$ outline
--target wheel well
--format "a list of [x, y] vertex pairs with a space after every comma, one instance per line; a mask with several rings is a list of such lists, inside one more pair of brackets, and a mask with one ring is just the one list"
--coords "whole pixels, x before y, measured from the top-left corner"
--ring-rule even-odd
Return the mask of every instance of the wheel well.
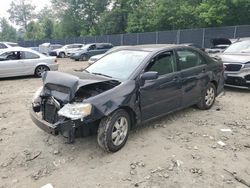
[[39, 67], [43, 66], [48, 68], [49, 71], [51, 69], [46, 65], [39, 65], [35, 68], [35, 72], [34, 72], [36, 75], [36, 69]]
[[216, 89], [217, 89], [218, 85], [218, 83], [214, 80], [210, 82], [213, 83]]
[[129, 107], [126, 106], [124, 107], [119, 108], [122, 109], [126, 111], [129, 115], [131, 118], [131, 128], [132, 128], [136, 125], [137, 121], [136, 118], [137, 120], [136, 115], [136, 113]]

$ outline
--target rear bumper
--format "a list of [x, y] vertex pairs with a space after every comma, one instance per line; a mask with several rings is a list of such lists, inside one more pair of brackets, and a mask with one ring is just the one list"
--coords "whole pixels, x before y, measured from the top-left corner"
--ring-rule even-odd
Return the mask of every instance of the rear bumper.
[[57, 53], [55, 52], [49, 52], [49, 56], [57, 56]]
[[48, 65], [49, 69], [52, 71], [57, 71], [59, 67], [59, 64], [57, 63], [53, 63], [55, 64]]
[[72, 59], [77, 60], [81, 59], [79, 58], [81, 57], [77, 55], [73, 55], [69, 57]]

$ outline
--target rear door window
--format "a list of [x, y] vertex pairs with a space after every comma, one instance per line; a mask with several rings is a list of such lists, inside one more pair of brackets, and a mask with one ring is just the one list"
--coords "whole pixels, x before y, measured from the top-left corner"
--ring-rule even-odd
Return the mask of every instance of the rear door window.
[[206, 64], [206, 62], [201, 56], [199, 53], [188, 49], [180, 49], [178, 50], [177, 51], [177, 56], [179, 63], [181, 71], [182, 70], [188, 69], [194, 67]]

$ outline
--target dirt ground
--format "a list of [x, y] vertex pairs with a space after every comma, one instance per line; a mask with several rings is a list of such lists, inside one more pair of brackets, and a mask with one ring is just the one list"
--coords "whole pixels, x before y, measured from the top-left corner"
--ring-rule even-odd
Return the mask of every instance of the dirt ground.
[[[240, 177], [250, 183], [250, 91], [234, 89], [226, 89], [225, 95], [218, 98], [213, 108], [208, 111], [201, 111], [193, 107], [175, 113], [136, 130], [131, 131], [128, 141], [124, 148], [115, 154], [107, 154], [99, 148], [95, 137], [78, 138], [74, 144], [66, 144], [66, 139], [60, 135], [55, 137], [44, 132], [34, 125], [29, 116], [29, 109], [33, 94], [42, 83], [40, 79], [32, 77], [19, 77], [21, 78], [0, 79], [0, 188], [10, 187], [27, 188], [25, 187], [38, 188], [51, 182], [54, 188], [82, 187], [110, 187], [152, 187], [156, 188], [161, 187], [175, 188], [210, 187], [244, 188], [246, 186], [238, 182], [224, 169], [234, 172]], [[66, 59], [59, 60], [60, 70], [65, 72], [86, 66], [85, 62], [74, 62]], [[222, 132], [221, 129], [229, 129], [233, 132]], [[221, 146], [218, 141], [222, 142], [226, 146]]]

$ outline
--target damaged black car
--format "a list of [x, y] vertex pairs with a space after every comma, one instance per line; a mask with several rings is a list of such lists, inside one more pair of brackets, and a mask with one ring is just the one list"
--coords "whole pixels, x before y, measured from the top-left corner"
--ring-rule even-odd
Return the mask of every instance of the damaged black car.
[[204, 110], [211, 108], [214, 103], [216, 96], [223, 91], [224, 79], [223, 73], [224, 68], [222, 63], [209, 57], [203, 52], [195, 48], [185, 46], [171, 45], [147, 45], [121, 48], [99, 59], [96, 63], [81, 71], [76, 71], [71, 74], [56, 72], [46, 72], [43, 76], [43, 87], [37, 91], [32, 102], [31, 117], [34, 123], [43, 130], [51, 134], [56, 135], [60, 133], [68, 138], [68, 142], [73, 142], [75, 137], [87, 135], [91, 133], [97, 133], [97, 140], [99, 145], [105, 150], [111, 152], [116, 152], [124, 146], [128, 138], [130, 129], [143, 124], [151, 120], [190, 106], [195, 105]]

